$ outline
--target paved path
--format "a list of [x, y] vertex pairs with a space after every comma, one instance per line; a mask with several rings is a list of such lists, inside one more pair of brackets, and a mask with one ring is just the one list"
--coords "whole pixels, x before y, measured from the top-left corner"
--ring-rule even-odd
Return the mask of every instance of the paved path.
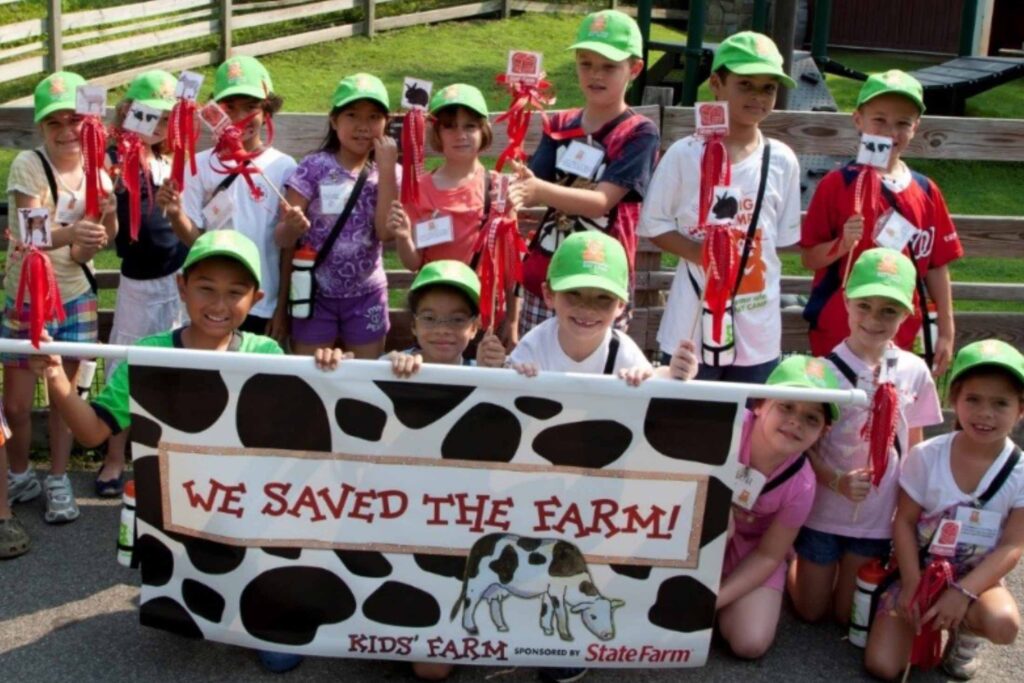
[[[0, 682], [89, 681], [242, 681], [275, 679], [290, 682], [330, 680], [358, 683], [385, 680], [412, 680], [407, 665], [349, 660], [311, 658], [283, 678], [263, 673], [252, 653], [240, 648], [186, 639], [137, 625], [138, 574], [116, 564], [114, 547], [120, 503], [91, 498], [91, 474], [83, 472], [72, 475], [83, 515], [77, 522], [58, 528], [43, 524], [38, 500], [15, 508], [33, 538], [32, 552], [17, 560], [0, 563]], [[586, 681], [603, 681], [778, 681], [788, 674], [790, 681], [868, 680], [860, 666], [860, 651], [848, 644], [837, 627], [804, 625], [785, 613], [774, 649], [758, 663], [735, 660], [720, 647], [714, 647], [707, 667], [688, 671], [618, 670], [592, 671]], [[1010, 647], [987, 647], [979, 681], [1021, 681], [1024, 669], [1024, 641]], [[452, 680], [506, 682], [536, 681], [533, 671], [463, 667]], [[1008, 580], [1015, 596], [1024, 596], [1024, 573], [1018, 569]], [[914, 672], [911, 681], [937, 681], [946, 679], [935, 673]]]

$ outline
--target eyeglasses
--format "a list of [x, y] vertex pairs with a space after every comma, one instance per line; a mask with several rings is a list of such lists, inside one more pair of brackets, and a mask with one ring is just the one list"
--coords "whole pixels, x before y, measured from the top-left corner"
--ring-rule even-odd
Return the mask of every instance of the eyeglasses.
[[468, 328], [476, 318], [472, 316], [457, 315], [447, 318], [440, 318], [432, 313], [414, 314], [416, 321], [428, 329], [435, 329], [444, 327], [458, 331], [462, 331]]

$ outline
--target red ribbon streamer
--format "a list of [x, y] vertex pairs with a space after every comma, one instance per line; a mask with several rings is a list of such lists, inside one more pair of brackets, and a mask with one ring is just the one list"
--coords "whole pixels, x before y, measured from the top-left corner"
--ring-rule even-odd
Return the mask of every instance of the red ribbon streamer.
[[878, 487], [887, 469], [890, 450], [895, 442], [899, 400], [897, 389], [891, 381], [885, 381], [876, 386], [868, 419], [861, 431], [861, 438], [867, 438], [869, 443], [869, 460], [871, 467], [872, 486]]
[[714, 190], [716, 186], [731, 184], [731, 164], [721, 135], [710, 136], [706, 141], [701, 160], [699, 191], [698, 223], [702, 231], [706, 226], [707, 219], [714, 199]]
[[[915, 592], [912, 604], [916, 606], [922, 616], [929, 610], [954, 579], [953, 571], [949, 562], [944, 559], [935, 559], [925, 569]], [[921, 632], [915, 635], [912, 645], [910, 663], [926, 670], [935, 667], [942, 659], [942, 642], [941, 631], [922, 625]]]
[[195, 175], [197, 171], [196, 162], [196, 145], [199, 135], [198, 121], [196, 115], [196, 104], [193, 100], [179, 98], [171, 111], [168, 124], [167, 142], [172, 154], [171, 179], [174, 183], [177, 190], [181, 191], [184, 187], [184, 174], [186, 157], [190, 165], [190, 175]]
[[121, 182], [129, 197], [130, 237], [132, 242], [137, 242], [141, 224], [141, 178], [145, 176], [147, 193], [151, 206], [153, 199], [152, 182], [148, 166], [144, 166], [142, 162], [144, 155], [144, 142], [136, 133], [122, 129], [117, 129], [114, 134], [117, 146], [117, 156], [119, 161]]
[[[220, 165], [212, 165], [215, 172], [222, 174], [240, 174], [248, 186], [253, 199], [258, 200], [263, 198], [265, 193], [254, 183], [252, 176], [262, 174], [262, 170], [252, 161], [262, 153], [262, 150], [247, 152], [244, 147], [242, 136], [245, 129], [259, 112], [255, 112], [240, 121], [227, 126], [217, 139], [214, 149], [214, 154]], [[273, 141], [273, 127], [270, 117], [267, 117], [268, 127], [268, 138], [267, 147], [271, 146]]]
[[103, 189], [101, 177], [104, 166], [104, 157], [107, 138], [105, 126], [100, 118], [96, 116], [84, 116], [80, 136], [83, 152], [83, 169], [85, 177], [85, 217], [90, 218], [97, 218], [101, 217], [100, 201], [109, 194]]
[[738, 276], [739, 262], [737, 255], [737, 237], [729, 226], [707, 227], [707, 220], [714, 198], [715, 186], [728, 185], [731, 181], [731, 164], [721, 135], [715, 135], [706, 140], [701, 160], [698, 215], [699, 228], [705, 237], [702, 247], [702, 264], [705, 276], [704, 303], [712, 313], [712, 335], [716, 341], [722, 341], [722, 327], [728, 302], [732, 295], [732, 288]]
[[474, 250], [481, 255], [477, 269], [481, 284], [480, 314], [482, 327], [489, 330], [500, 325], [507, 312], [506, 294], [512, 282], [522, 283], [522, 256], [528, 250], [519, 230], [517, 215], [511, 208], [506, 212], [492, 206], [487, 228], [479, 233]]
[[546, 106], [554, 105], [556, 98], [547, 92], [551, 87], [551, 83], [543, 79], [533, 83], [522, 80], [509, 80], [506, 74], [501, 74], [496, 77], [496, 82], [509, 90], [512, 100], [507, 110], [496, 119], [495, 123], [506, 122], [508, 142], [496, 161], [495, 169], [500, 172], [508, 160], [522, 161], [526, 159], [524, 144], [529, 128], [532, 114], [535, 110], [541, 115], [545, 133], [556, 140], [565, 139], [562, 133], [553, 133], [550, 129], [550, 123], [544, 110]]
[[38, 349], [45, 324], [50, 321], [61, 322], [65, 321], [65, 314], [51, 261], [44, 252], [30, 245], [26, 250], [22, 263], [19, 279], [15, 306], [20, 318], [23, 312], [26, 290], [29, 295], [30, 340], [33, 346]]
[[424, 161], [425, 155], [425, 114], [422, 108], [417, 107], [412, 109], [405, 115], [401, 133], [402, 165], [402, 177], [400, 193], [401, 202], [407, 206], [419, 204], [419, 190], [420, 178], [425, 175]]

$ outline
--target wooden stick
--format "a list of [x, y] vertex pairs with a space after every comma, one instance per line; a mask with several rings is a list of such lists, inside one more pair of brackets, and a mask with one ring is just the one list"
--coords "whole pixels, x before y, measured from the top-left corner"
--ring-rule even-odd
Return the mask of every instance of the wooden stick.
[[908, 679], [912, 665], [909, 661], [902, 676], [901, 683], [906, 683]]
[[491, 314], [487, 331], [488, 335], [493, 334], [495, 325], [496, 315], [496, 305], [498, 281], [496, 277], [494, 277], [497, 273], [497, 249], [492, 249], [492, 285], [490, 289], [490, 308]]

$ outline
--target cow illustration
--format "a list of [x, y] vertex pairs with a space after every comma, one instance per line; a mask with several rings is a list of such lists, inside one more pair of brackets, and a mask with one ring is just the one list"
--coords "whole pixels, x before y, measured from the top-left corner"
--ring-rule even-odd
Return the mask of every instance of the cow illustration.
[[481, 601], [487, 601], [492, 621], [499, 632], [509, 631], [501, 605], [510, 595], [525, 599], [541, 598], [540, 626], [545, 635], [552, 635], [556, 627], [562, 640], [573, 641], [569, 626], [569, 612], [579, 614], [585, 627], [600, 640], [607, 641], [615, 637], [613, 611], [625, 604], [623, 600], [607, 598], [601, 595], [594, 584], [582, 554], [576, 546], [563, 540], [523, 537], [511, 534], [489, 534], [476, 541], [469, 552], [461, 593], [451, 612], [450, 619], [454, 620], [462, 608], [462, 626], [471, 635], [478, 635], [475, 613]]

